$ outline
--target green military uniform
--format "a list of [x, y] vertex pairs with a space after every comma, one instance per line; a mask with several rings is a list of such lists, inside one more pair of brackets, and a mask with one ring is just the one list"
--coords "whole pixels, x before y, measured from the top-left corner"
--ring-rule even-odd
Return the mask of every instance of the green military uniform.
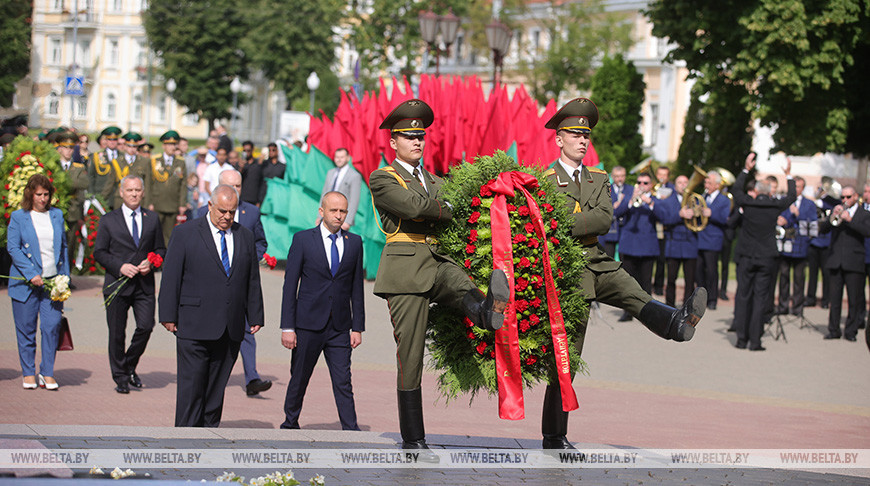
[[[60, 163], [66, 172], [70, 182], [70, 197], [69, 204], [65, 213], [65, 220], [67, 224], [67, 237], [71, 264], [75, 264], [74, 255], [78, 250], [78, 246], [75, 241], [75, 234], [79, 229], [84, 216], [83, 206], [89, 185], [89, 180], [86, 166], [81, 163], [73, 162], [62, 157]], [[75, 134], [68, 132], [59, 136], [56, 140], [58, 146], [73, 147], [77, 140]]]
[[[186, 176], [186, 166], [183, 158], [161, 153], [153, 156], [150, 161], [150, 176], [146, 179], [145, 196], [148, 206], [158, 213], [158, 218], [161, 224], [165, 241], [169, 241], [173, 229], [177, 223], [177, 219], [179, 208], [186, 206], [187, 199]], [[170, 130], [159, 139], [165, 144], [176, 144], [179, 138], [177, 132]]]
[[[110, 155], [108, 147], [104, 150], [93, 153], [89, 159], [88, 169], [89, 183], [89, 193], [96, 195], [101, 195], [105, 198], [107, 205], [113, 202], [104, 192], [106, 185], [111, 183], [115, 176], [113, 173], [113, 163], [117, 162], [121, 164], [122, 153], [116, 146], [114, 156]], [[109, 126], [101, 132], [100, 137], [109, 140], [117, 140], [122, 132], [119, 127]]]
[[[111, 164], [112, 173], [113, 177], [107, 178], [101, 193], [105, 200], [110, 203], [113, 208], [119, 208], [123, 203], [119, 190], [121, 180], [128, 175], [134, 175], [140, 177], [143, 181], [143, 187], [147, 187], [151, 174], [151, 165], [149, 159], [138, 155], [133, 157], [133, 163], [130, 162], [130, 157], [127, 153], [123, 153], [116, 158]], [[137, 146], [141, 143], [142, 137], [133, 131], [124, 135], [125, 143]]]

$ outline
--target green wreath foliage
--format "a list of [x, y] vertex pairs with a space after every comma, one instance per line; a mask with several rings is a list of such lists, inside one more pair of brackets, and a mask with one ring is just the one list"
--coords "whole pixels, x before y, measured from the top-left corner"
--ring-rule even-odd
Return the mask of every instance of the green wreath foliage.
[[[481, 188], [504, 172], [521, 171], [537, 177], [539, 188], [529, 190], [540, 209], [545, 227], [554, 280], [562, 309], [568, 342], [574, 342], [583, 330], [579, 324], [588, 317], [588, 307], [580, 292], [579, 284], [586, 260], [581, 247], [575, 243], [571, 235], [573, 221], [566, 204], [565, 195], [557, 191], [538, 167], [523, 167], [503, 152], [498, 151], [492, 156], [477, 157], [473, 164], [465, 163], [452, 168], [442, 188], [442, 195], [454, 208], [452, 221], [440, 229], [438, 237], [441, 250], [462, 265], [481, 290], [486, 292], [493, 265], [489, 208], [494, 198]], [[543, 275], [543, 246], [534, 233], [524, 195], [518, 190], [514, 197], [507, 200], [510, 215], [515, 275], [515, 296], [523, 385], [527, 387], [555, 376], [555, 362]], [[434, 367], [440, 372], [439, 381], [440, 390], [448, 401], [463, 393], [470, 393], [472, 399], [482, 389], [493, 395], [497, 392], [494, 339], [495, 333], [475, 327], [456, 309], [436, 304], [431, 309], [427, 336]], [[586, 365], [571, 345], [569, 349], [571, 372], [586, 372]]]
[[0, 201], [3, 205], [3, 218], [0, 218], [0, 244], [5, 245], [6, 241], [7, 229], [12, 212], [20, 208], [21, 196], [28, 179], [35, 173], [39, 173], [47, 175], [56, 189], [51, 205], [65, 211], [69, 203], [69, 180], [67, 175], [60, 165], [60, 157], [53, 145], [45, 141], [34, 140], [25, 136], [18, 136], [11, 143], [0, 162], [0, 172], [3, 176], [3, 183], [0, 187]]

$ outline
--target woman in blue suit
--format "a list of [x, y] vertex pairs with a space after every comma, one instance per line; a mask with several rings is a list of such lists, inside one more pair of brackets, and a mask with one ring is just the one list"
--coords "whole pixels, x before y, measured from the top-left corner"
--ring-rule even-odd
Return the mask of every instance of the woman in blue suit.
[[[23, 374], [23, 385], [25, 389], [34, 389], [38, 386], [55, 391], [59, 386], [53, 375], [63, 303], [52, 300], [44, 287], [44, 282], [57, 275], [69, 275], [69, 263], [62, 210], [50, 206], [54, 190], [51, 180], [41, 174], [35, 174], [29, 180], [24, 190], [21, 209], [12, 212], [7, 235], [7, 249], [13, 261], [10, 271], [11, 277], [22, 277], [26, 280], [10, 280], [8, 292], [12, 300], [13, 315], [16, 328], [20, 362]], [[42, 346], [40, 370], [38, 381], [35, 372], [36, 332], [37, 318], [41, 319]]]

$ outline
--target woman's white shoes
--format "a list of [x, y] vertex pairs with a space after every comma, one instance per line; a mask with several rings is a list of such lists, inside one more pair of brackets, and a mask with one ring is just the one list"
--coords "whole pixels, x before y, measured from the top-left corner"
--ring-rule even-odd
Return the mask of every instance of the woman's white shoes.
[[52, 382], [47, 382], [43, 375], [39, 374], [38, 379], [39, 387], [45, 388], [47, 390], [51, 390], [53, 391], [59, 388], [58, 382], [54, 381], [53, 377], [48, 377], [52, 379]]
[[29, 382], [26, 380], [27, 376], [23, 381], [23, 388], [28, 390], [32, 389], [36, 389], [38, 386], [36, 382], [35, 377], [31, 376], [29, 377], [34, 379], [32, 383], [27, 383]]

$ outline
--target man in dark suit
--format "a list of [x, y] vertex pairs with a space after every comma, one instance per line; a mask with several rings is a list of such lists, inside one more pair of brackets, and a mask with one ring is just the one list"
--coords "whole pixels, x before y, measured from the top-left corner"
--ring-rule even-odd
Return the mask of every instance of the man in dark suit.
[[697, 245], [697, 234], [689, 229], [685, 224], [684, 220], [693, 217], [693, 210], [689, 207], [682, 207], [683, 199], [689, 180], [685, 175], [679, 175], [675, 181], [675, 189], [672, 195], [657, 202], [653, 209], [655, 215], [664, 226], [665, 242], [665, 255], [667, 262], [667, 284], [665, 288], [665, 303], [670, 306], [675, 306], [676, 296], [676, 282], [680, 267], [682, 265], [684, 276], [684, 294], [683, 302], [688, 300], [694, 288], [695, 282], [694, 277], [698, 252]]
[[735, 302], [735, 324], [737, 331], [736, 348], [744, 349], [748, 346], [751, 351], [764, 351], [761, 342], [763, 327], [763, 314], [773, 288], [773, 279], [777, 264], [776, 259], [778, 254], [775, 236], [776, 221], [781, 212], [796, 200], [796, 192], [794, 180], [790, 176], [791, 164], [789, 160], [784, 168], [788, 183], [788, 193], [785, 198], [777, 199], [772, 197], [770, 184], [762, 180], [755, 184], [756, 197], [749, 196], [745, 191], [746, 180], [750, 171], [755, 167], [755, 153], [750, 153], [745, 162], [745, 168], [738, 176], [733, 188], [735, 203], [743, 209], [742, 230], [736, 249], [737, 276], [738, 284]]
[[[155, 300], [155, 284], [152, 265], [147, 257], [149, 252], [153, 252], [163, 257], [166, 252], [162, 231], [156, 213], [144, 210], [141, 206], [144, 190], [144, 182], [138, 176], [128, 175], [121, 180], [119, 192], [123, 205], [101, 217], [94, 248], [94, 257], [106, 270], [103, 289], [105, 298], [117, 291], [116, 295], [106, 309], [108, 329], [108, 349], [110, 366], [118, 394], [128, 394], [130, 385], [140, 389], [143, 385], [136, 371], [137, 364], [146, 347], [154, 326]], [[125, 331], [129, 310], [132, 306], [136, 327], [129, 346], [125, 351]], [[130, 280], [125, 283], [115, 282], [123, 277]]]
[[287, 259], [281, 319], [282, 344], [292, 351], [291, 374], [284, 405], [286, 419], [280, 428], [299, 428], [298, 420], [307, 386], [319, 356], [323, 353], [330, 373], [336, 405], [343, 430], [359, 430], [354, 404], [351, 380], [351, 350], [361, 344], [365, 323], [363, 285], [363, 254], [361, 237], [341, 230], [348, 212], [348, 201], [341, 192], [329, 191], [323, 197], [319, 211], [321, 222], [317, 227], [295, 233]]
[[344, 222], [341, 229], [345, 231], [349, 230], [354, 224], [359, 202], [362, 179], [361, 175], [353, 166], [350, 162], [350, 156], [347, 148], [337, 148], [334, 154], [333, 161], [336, 167], [329, 170], [322, 190], [321, 199], [330, 191], [336, 191], [342, 193], [348, 200], [347, 217]]
[[[256, 338], [250, 331], [250, 327], [246, 322], [246, 332], [240, 348], [246, 384], [245, 388], [247, 396], [256, 396], [261, 392], [270, 389], [273, 383], [269, 380], [261, 380], [256, 368]], [[250, 230], [254, 235], [257, 258], [259, 262], [266, 252], [268, 246], [260, 216], [259, 209], [254, 205], [241, 200], [234, 217], [235, 222]], [[242, 176], [237, 170], [225, 170], [219, 176], [219, 184], [226, 185], [234, 188], [237, 192], [241, 192]], [[206, 216], [209, 210], [208, 206], [203, 206], [196, 211], [196, 219]]]
[[254, 237], [248, 229], [233, 221], [239, 198], [238, 193], [230, 186], [220, 185], [212, 192], [208, 217], [175, 227], [167, 250], [159, 298], [159, 320], [166, 329], [177, 335], [177, 379], [176, 426], [217, 427], [220, 423], [225, 389], [244, 335], [246, 318], [251, 325], [250, 333], [257, 333], [264, 321], [263, 300]]
[[841, 338], [840, 321], [842, 305], [843, 287], [845, 282], [848, 299], [848, 313], [844, 331], [842, 335], [846, 340], [855, 341], [865, 302], [864, 291], [864, 239], [870, 236], [870, 213], [858, 204], [858, 193], [853, 186], [844, 186], [842, 190], [842, 204], [834, 207], [831, 216], [820, 223], [820, 231], [832, 233], [831, 253], [827, 261], [827, 268], [830, 272], [830, 308], [828, 333], [823, 339], [837, 339]]

